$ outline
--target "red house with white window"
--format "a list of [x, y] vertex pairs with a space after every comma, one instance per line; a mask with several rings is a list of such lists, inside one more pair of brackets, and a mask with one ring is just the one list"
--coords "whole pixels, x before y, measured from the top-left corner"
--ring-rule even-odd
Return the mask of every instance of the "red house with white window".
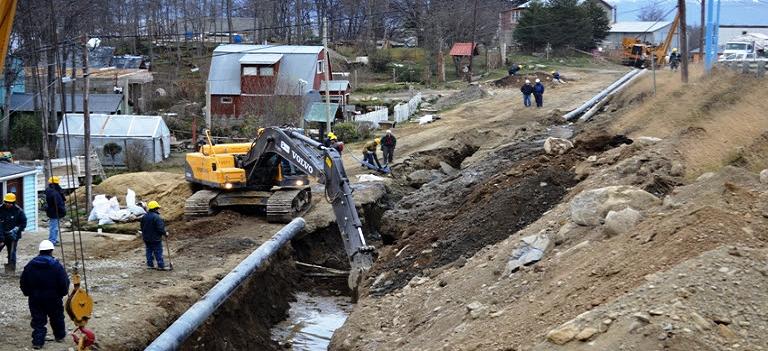
[[[301, 110], [306, 103], [304, 98], [312, 91], [319, 91], [325, 75], [327, 53], [322, 46], [258, 45], [227, 44], [219, 46], [214, 50], [208, 80], [207, 93], [209, 114], [214, 120], [224, 118], [236, 120], [248, 115], [269, 114], [277, 110], [283, 111], [293, 108]], [[328, 71], [328, 77], [332, 76], [332, 72]]]

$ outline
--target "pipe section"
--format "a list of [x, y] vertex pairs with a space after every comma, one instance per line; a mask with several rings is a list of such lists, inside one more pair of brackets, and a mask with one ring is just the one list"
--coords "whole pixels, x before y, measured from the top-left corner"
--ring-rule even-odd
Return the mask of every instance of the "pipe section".
[[266, 242], [261, 245], [239, 264], [198, 301], [193, 305], [148, 346], [144, 351], [168, 351], [178, 349], [185, 340], [216, 311], [243, 282], [255, 271], [260, 267], [287, 242], [299, 233], [305, 226], [304, 218], [296, 218], [285, 226]]
[[642, 76], [649, 71], [643, 69], [640, 73], [636, 74], [617, 87], [613, 90], [603, 99], [596, 104], [586, 112], [579, 118], [579, 121], [587, 121], [610, 100], [612, 96], [618, 93], [622, 90], [628, 86], [638, 78]]
[[642, 70], [638, 69], [634, 69], [629, 72], [616, 81], [579, 107], [575, 109], [562, 117], [568, 121], [572, 121], [579, 115], [585, 111], [596, 103], [600, 100], [604, 98], [614, 89], [641, 72]]

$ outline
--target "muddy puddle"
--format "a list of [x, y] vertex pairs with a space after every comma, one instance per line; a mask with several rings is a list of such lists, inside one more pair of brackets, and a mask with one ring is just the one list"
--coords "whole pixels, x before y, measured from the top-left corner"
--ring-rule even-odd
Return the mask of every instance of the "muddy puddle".
[[335, 330], [341, 327], [353, 309], [351, 298], [344, 296], [323, 296], [305, 292], [297, 292], [296, 301], [291, 303], [287, 319], [275, 325], [271, 331], [272, 339], [289, 349], [296, 351], [314, 351], [327, 350], [328, 345]]

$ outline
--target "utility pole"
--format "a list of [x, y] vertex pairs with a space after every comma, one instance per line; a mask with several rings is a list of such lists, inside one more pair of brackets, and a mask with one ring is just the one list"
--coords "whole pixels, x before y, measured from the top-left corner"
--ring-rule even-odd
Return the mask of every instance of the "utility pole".
[[[328, 50], [328, 34], [327, 19], [325, 16], [323, 19], [323, 31], [324, 35], [323, 39], [324, 53], [324, 63], [323, 67], [325, 84], [326, 114], [326, 134], [332, 131], [331, 126], [331, 121], [332, 121], [330, 105], [329, 82], [330, 56]], [[323, 140], [324, 136], [325, 135], [321, 135], [319, 140]]]
[[699, 45], [699, 49], [700, 59], [703, 59], [705, 45], [704, 44], [704, 40], [706, 31], [705, 26], [705, 8], [706, 0], [701, 0], [700, 17], [700, 28]]
[[478, 0], [474, 1], [473, 17], [472, 40], [470, 51], [469, 63], [467, 80], [470, 84], [472, 80], [473, 70], [472, 68], [473, 64], [473, 55], [475, 46], [476, 38], [476, 26], [477, 16]]
[[90, 213], [92, 192], [92, 176], [90, 164], [91, 149], [90, 140], [90, 118], [88, 102], [89, 94], [89, 81], [90, 79], [88, 71], [88, 51], [87, 36], [83, 36], [83, 52], [82, 56], [83, 64], [84, 89], [83, 94], [83, 138], [84, 160], [85, 173], [86, 191], [86, 213]]
[[688, 68], [688, 45], [687, 41], [686, 8], [685, 0], [678, 0], [678, 6], [680, 25], [680, 35], [681, 57], [681, 79], [684, 84], [688, 82], [689, 73]]

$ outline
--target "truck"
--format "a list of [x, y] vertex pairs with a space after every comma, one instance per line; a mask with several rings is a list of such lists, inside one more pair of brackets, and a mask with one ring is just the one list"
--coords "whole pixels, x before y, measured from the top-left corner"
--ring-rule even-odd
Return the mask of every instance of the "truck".
[[729, 40], [725, 45], [723, 52], [719, 57], [717, 61], [730, 61], [751, 60], [755, 60], [768, 57], [766, 54], [765, 50], [768, 45], [768, 35], [760, 33], [751, 33], [744, 31], [742, 34]]

